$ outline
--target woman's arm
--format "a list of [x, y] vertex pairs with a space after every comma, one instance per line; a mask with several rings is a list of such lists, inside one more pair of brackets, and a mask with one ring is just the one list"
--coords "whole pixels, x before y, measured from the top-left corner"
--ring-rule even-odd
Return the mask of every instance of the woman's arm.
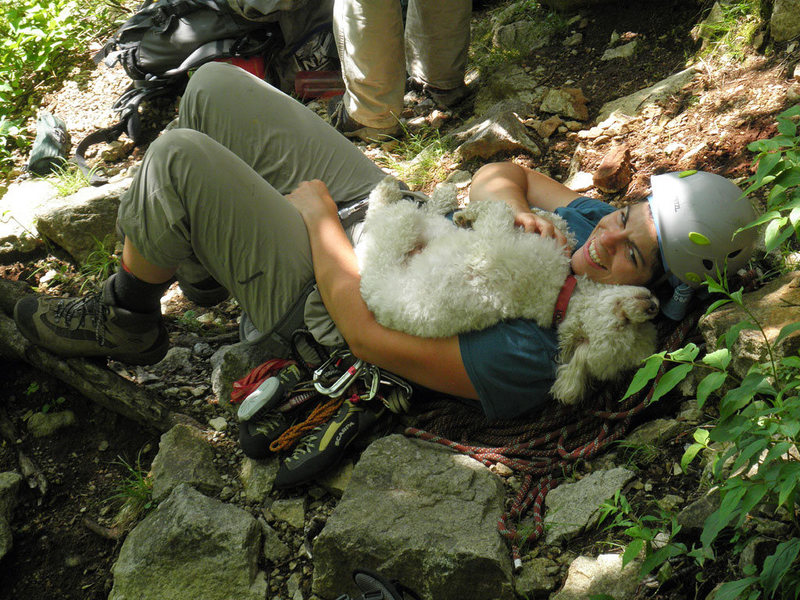
[[420, 338], [386, 328], [377, 323], [361, 297], [360, 290], [360, 277], [355, 253], [338, 218], [335, 205], [323, 181], [303, 182], [287, 197], [303, 216], [309, 235], [316, 281], [326, 308], [355, 356], [432, 389], [468, 398], [477, 399], [477, 394], [464, 368], [457, 337], [441, 338]]
[[547, 221], [538, 217], [531, 212], [532, 207], [551, 211], [567, 205], [580, 195], [562, 184], [536, 171], [511, 162], [485, 164], [474, 175], [469, 196], [471, 201], [478, 201], [487, 199], [504, 201], [511, 206], [515, 213], [515, 223], [527, 231], [558, 239], [565, 244], [567, 239]]

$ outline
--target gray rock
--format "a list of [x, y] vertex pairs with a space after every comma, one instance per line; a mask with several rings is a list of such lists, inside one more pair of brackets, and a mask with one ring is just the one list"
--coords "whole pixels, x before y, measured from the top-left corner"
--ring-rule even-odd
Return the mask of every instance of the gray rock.
[[784, 42], [800, 35], [800, 0], [775, 0], [773, 7], [773, 11], [770, 20], [770, 30], [772, 38], [778, 42]]
[[36, 225], [36, 213], [47, 205], [59, 203], [58, 192], [49, 180], [35, 179], [10, 185], [7, 191], [0, 201], [0, 255], [16, 252], [28, 253], [44, 245]]
[[263, 343], [253, 344], [242, 342], [222, 347], [211, 356], [212, 373], [211, 378], [212, 388], [221, 405], [230, 405], [230, 396], [233, 382], [247, 375], [250, 371], [270, 358], [285, 357], [285, 349], [268, 340]]
[[295, 572], [290, 575], [287, 581], [287, 594], [291, 600], [303, 600], [303, 596], [301, 588], [301, 584], [302, 578], [301, 574]]
[[0, 520], [10, 521], [15, 507], [18, 501], [18, 491], [23, 478], [19, 473], [12, 471], [8, 471], [0, 473]]
[[278, 460], [274, 458], [270, 460], [262, 461], [257, 461], [246, 457], [242, 462], [240, 473], [240, 478], [243, 485], [245, 496], [248, 502], [254, 503], [263, 504], [266, 499], [273, 488], [274, 480], [279, 467]]
[[338, 465], [335, 469], [318, 479], [319, 484], [329, 493], [335, 497], [340, 499], [350, 482], [354, 468], [352, 460], [345, 460]]
[[671, 96], [690, 83], [697, 73], [696, 67], [690, 67], [663, 80], [651, 86], [624, 97], [607, 103], [602, 106], [597, 117], [597, 122], [602, 122], [612, 115], [616, 111], [621, 115], [636, 116], [644, 108], [652, 105]]
[[422, 596], [439, 600], [504, 600], [513, 598], [510, 556], [495, 527], [504, 507], [505, 495], [501, 480], [475, 461], [440, 446], [391, 434], [375, 441], [365, 450], [355, 468], [351, 482], [314, 544], [313, 593], [326, 598], [343, 593], [357, 594], [350, 577], [353, 567], [367, 566], [406, 583]]
[[551, 596], [551, 600], [583, 600], [595, 596], [604, 595], [612, 597], [616, 600], [625, 600], [633, 598], [640, 583], [638, 575], [640, 564], [637, 560], [632, 561], [622, 569], [622, 554], [603, 554], [595, 558], [580, 556], [573, 561], [569, 568], [566, 582], [559, 592]]
[[158, 453], [152, 462], [153, 488], [153, 499], [159, 501], [169, 495], [172, 490], [181, 483], [187, 483], [205, 493], [216, 494], [224, 487], [224, 482], [214, 466], [214, 454], [212, 448], [196, 428], [180, 423], [161, 436]]
[[43, 207], [36, 213], [37, 227], [41, 235], [50, 239], [63, 248], [79, 263], [83, 263], [90, 254], [97, 249], [98, 242], [106, 243], [116, 239], [116, 218], [121, 196], [129, 187], [132, 180], [128, 178], [98, 187], [88, 186], [61, 200], [57, 205], [50, 203], [47, 208]]
[[546, 543], [555, 544], [571, 539], [595, 523], [600, 505], [611, 497], [634, 477], [634, 473], [621, 467], [604, 471], [595, 471], [576, 483], [562, 484], [548, 493], [545, 500], [547, 509], [545, 519]]
[[[766, 329], [767, 337], [771, 346], [783, 327], [797, 321], [797, 307], [800, 302], [800, 270], [782, 275], [758, 290], [743, 295], [743, 303], [758, 322], [770, 325]], [[753, 364], [764, 362], [769, 358], [767, 344], [760, 331], [753, 329], [743, 329], [733, 347], [732, 370], [742, 379]], [[709, 352], [716, 350], [719, 337], [741, 320], [751, 320], [740, 308], [732, 304], [701, 318], [699, 328], [707, 343]], [[785, 356], [795, 355], [800, 349], [800, 332], [794, 332], [772, 348], [776, 361]]]
[[18, 502], [18, 491], [23, 478], [19, 473], [13, 472], [4, 472], [0, 474], [0, 560], [11, 550], [13, 543], [13, 537], [10, 522], [13, 515], [13, 511]]
[[277, 532], [264, 521], [261, 522], [263, 538], [263, 554], [266, 559], [273, 563], [277, 563], [287, 558], [291, 552], [290, 548], [286, 544], [282, 542]]
[[541, 151], [537, 143], [530, 137], [526, 128], [520, 120], [516, 111], [509, 109], [515, 104], [507, 103], [498, 103], [485, 117], [454, 132], [447, 137], [459, 144], [455, 152], [459, 159], [464, 161], [477, 157], [487, 159], [498, 153], [508, 151], [526, 151], [535, 156], [541, 155]]
[[631, 58], [635, 54], [638, 44], [636, 40], [633, 41], [618, 47], [606, 49], [600, 60], [606, 61]]
[[285, 522], [295, 529], [302, 529], [305, 521], [305, 506], [306, 500], [304, 496], [299, 498], [283, 499], [275, 501], [270, 508], [272, 513], [276, 518]]
[[475, 115], [486, 116], [499, 101], [515, 102], [520, 108], [511, 108], [522, 115], [529, 112], [532, 106], [540, 103], [547, 88], [538, 84], [536, 80], [521, 66], [517, 64], [505, 64], [482, 77], [482, 84], [475, 97], [474, 110]]
[[228, 426], [227, 420], [221, 416], [210, 418], [208, 422], [211, 427], [216, 431], [222, 432], [226, 430]]
[[716, 35], [719, 30], [716, 26], [724, 20], [725, 16], [721, 6], [719, 2], [715, 2], [704, 20], [693, 27], [691, 31], [691, 36], [694, 41], [703, 40], [703, 46], [705, 47], [710, 39]]
[[261, 528], [256, 520], [244, 510], [205, 496], [182, 483], [126, 537], [112, 571], [115, 581], [108, 600], [184, 600], [188, 598], [201, 598], [205, 600], [227, 600], [231, 599], [262, 600], [266, 597], [267, 589], [264, 573], [259, 571], [257, 563], [260, 551]]
[[633, 445], [645, 445], [656, 446], [674, 437], [684, 429], [683, 425], [676, 420], [672, 419], [654, 419], [643, 424], [638, 427], [625, 438], [626, 443]]
[[588, 110], [586, 106], [586, 99], [580, 89], [574, 88], [563, 88], [559, 89], [551, 89], [545, 94], [539, 109], [543, 112], [560, 115], [558, 116], [585, 121], [588, 117]]
[[158, 373], [162, 374], [182, 372], [187, 372], [191, 370], [192, 366], [192, 351], [188, 348], [180, 346], [175, 346], [170, 348], [164, 358], [153, 367]]
[[51, 436], [60, 429], [77, 424], [76, 415], [70, 410], [63, 410], [65, 411], [43, 413], [41, 412], [34, 413], [28, 420], [26, 424], [27, 429], [34, 437], [39, 438]]
[[545, 595], [552, 591], [557, 585], [557, 581], [550, 573], [558, 569], [558, 565], [553, 561], [546, 558], [536, 558], [524, 562], [521, 571], [515, 576], [515, 590], [518, 596], [524, 598], [532, 598]]
[[717, 490], [707, 494], [683, 508], [677, 516], [677, 521], [685, 533], [697, 533], [702, 530], [706, 519], [720, 506], [720, 495]]
[[[445, 180], [446, 183], [452, 183], [459, 189], [463, 188], [470, 184], [472, 179], [472, 174], [467, 171], [461, 170], [455, 170], [449, 174]], [[800, 262], [800, 256], [797, 261]]]
[[604, 4], [609, 2], [611, 0], [543, 0], [542, 4], [548, 6], [553, 9], [560, 12], [569, 12], [579, 8]]
[[542, 22], [523, 21], [520, 21], [500, 26], [495, 29], [492, 42], [495, 47], [507, 50], [518, 50], [523, 47], [526, 52], [531, 52], [545, 46], [549, 43], [552, 32], [552, 27]]
[[778, 543], [774, 538], [772, 539], [761, 536], [757, 536], [747, 542], [739, 557], [738, 567], [740, 571], [744, 572], [745, 568], [753, 565], [758, 573], [762, 570], [765, 559], [774, 553]]

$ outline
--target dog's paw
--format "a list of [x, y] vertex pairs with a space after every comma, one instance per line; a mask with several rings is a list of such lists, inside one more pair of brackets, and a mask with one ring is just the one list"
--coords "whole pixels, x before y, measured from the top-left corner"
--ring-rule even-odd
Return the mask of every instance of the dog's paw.
[[465, 209], [463, 210], [459, 210], [453, 213], [453, 223], [457, 226], [461, 228], [467, 229], [472, 228], [474, 221], [474, 214]]
[[624, 296], [616, 300], [613, 310], [615, 316], [620, 320], [624, 322], [639, 323], [645, 322], [657, 316], [659, 309], [659, 303], [657, 299], [650, 291], [645, 288], [641, 288], [631, 295]]

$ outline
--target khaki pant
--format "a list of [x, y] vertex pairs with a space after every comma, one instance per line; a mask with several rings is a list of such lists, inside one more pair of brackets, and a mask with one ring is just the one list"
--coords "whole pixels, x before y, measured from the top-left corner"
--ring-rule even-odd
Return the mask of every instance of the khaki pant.
[[195, 72], [181, 101], [178, 127], [163, 134], [150, 147], [130, 189], [120, 205], [118, 221], [122, 231], [147, 260], [163, 268], [182, 266], [181, 272], [196, 272], [196, 282], [209, 274], [231, 291], [260, 332], [271, 332], [314, 278], [309, 242], [303, 219], [284, 196], [304, 180], [319, 179], [325, 182], [337, 204], [365, 197], [385, 174], [353, 145], [309, 109], [262, 81], [229, 64], [209, 63]]
[[383, 128], [395, 125], [402, 109], [407, 73], [417, 81], [444, 90], [456, 88], [464, 84], [470, 33], [471, 0], [410, 0], [404, 32], [400, 0], [334, 0], [334, 32], [347, 91], [343, 100], [347, 113], [358, 122], [369, 127]]

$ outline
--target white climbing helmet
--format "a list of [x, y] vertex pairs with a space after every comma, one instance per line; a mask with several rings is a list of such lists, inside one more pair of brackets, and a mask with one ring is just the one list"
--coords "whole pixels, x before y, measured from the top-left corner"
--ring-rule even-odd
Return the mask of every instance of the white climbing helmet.
[[656, 227], [662, 262], [666, 271], [695, 289], [704, 281], [706, 275], [713, 277], [727, 268], [727, 273], [735, 273], [748, 262], [757, 238], [757, 230], [753, 228], [735, 234], [736, 230], [757, 218], [753, 207], [737, 186], [722, 176], [702, 171], [687, 171], [682, 173], [670, 173], [653, 176], [651, 180], [652, 195], [649, 199]]

